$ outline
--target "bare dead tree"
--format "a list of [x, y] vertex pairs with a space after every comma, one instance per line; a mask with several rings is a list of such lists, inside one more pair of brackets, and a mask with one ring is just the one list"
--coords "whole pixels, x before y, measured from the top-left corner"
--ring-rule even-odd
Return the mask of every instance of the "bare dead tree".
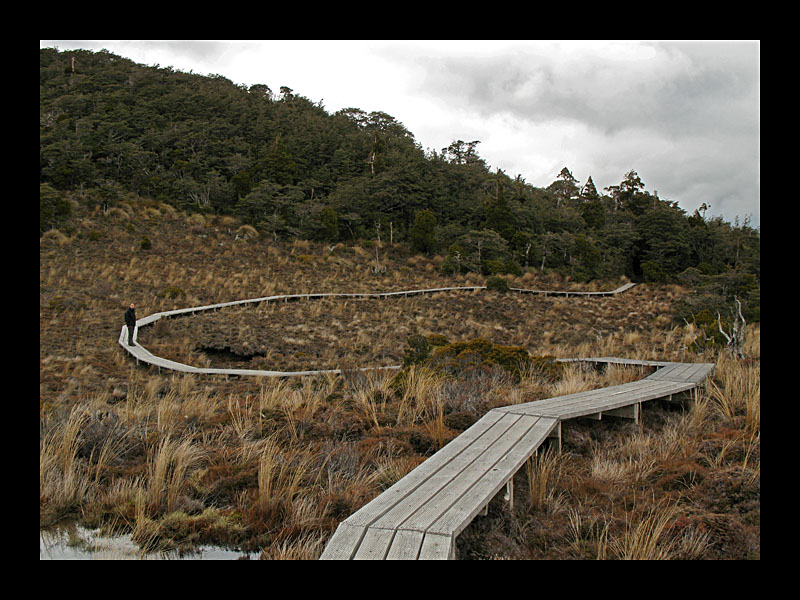
[[376, 258], [376, 265], [372, 269], [372, 274], [378, 274], [386, 272], [386, 266], [381, 266], [379, 256], [379, 247], [381, 246], [381, 242], [380, 233], [381, 225], [379, 221], [376, 221], [376, 228], [378, 240], [377, 244], [375, 244]]
[[727, 339], [727, 347], [738, 359], [744, 359], [745, 355], [743, 351], [744, 339], [744, 334], [746, 325], [746, 321], [743, 317], [741, 303], [737, 296], [733, 296], [737, 306], [735, 311], [732, 309], [733, 322], [727, 333], [723, 328], [720, 313], [717, 313], [718, 319], [717, 319], [719, 331]]

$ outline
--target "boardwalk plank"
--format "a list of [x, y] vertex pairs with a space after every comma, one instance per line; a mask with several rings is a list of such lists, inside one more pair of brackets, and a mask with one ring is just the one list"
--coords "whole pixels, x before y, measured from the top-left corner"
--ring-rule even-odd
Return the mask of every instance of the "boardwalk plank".
[[[516, 444], [520, 443], [539, 420], [539, 417], [518, 416], [515, 421], [503, 435], [485, 449], [475, 449], [479, 452], [469, 463], [463, 464], [453, 460], [447, 470], [448, 480], [437, 482], [419, 492], [427, 494], [423, 501], [409, 499], [415, 506], [413, 512], [400, 523], [404, 529], [427, 531], [431, 524], [442, 517], [467, 492], [473, 493], [476, 484], [496, 467], [497, 463], [513, 449]], [[476, 505], [475, 513], [491, 499], [488, 491], [486, 496], [471, 498]]]
[[451, 459], [470, 446], [474, 440], [485, 434], [503, 416], [499, 413], [494, 413], [490, 411], [464, 432], [381, 494], [350, 516], [344, 521], [354, 525], [369, 526], [413, 492], [437, 471], [447, 465]]
[[348, 560], [352, 559], [356, 552], [366, 531], [366, 527], [360, 527], [345, 523], [341, 523], [336, 530], [328, 542], [320, 558], [323, 560]]
[[485, 452], [506, 435], [517, 435], [520, 427], [527, 428], [527, 424], [518, 425], [522, 417], [518, 415], [511, 415], [503, 414], [498, 421], [482, 435], [450, 459], [444, 467], [430, 473], [423, 482], [374, 522], [375, 526], [388, 528], [399, 527], [415, 512], [458, 475], [463, 470], [467, 468]]
[[419, 557], [420, 560], [448, 560], [454, 557], [454, 539], [452, 536], [433, 534], [426, 534], [424, 538]]
[[397, 531], [395, 535], [386, 557], [387, 560], [416, 560], [419, 556], [425, 534], [420, 531], [411, 531], [402, 529]]
[[558, 422], [556, 419], [541, 418], [526, 432], [525, 436], [498, 461], [471, 488], [467, 490], [435, 521], [427, 529], [427, 533], [434, 533], [458, 535], [472, 520], [486, 503], [486, 499], [492, 499], [499, 491], [540, 446]]
[[388, 529], [368, 528], [364, 537], [356, 552], [354, 559], [359, 560], [383, 560], [386, 556], [395, 534], [394, 529]]

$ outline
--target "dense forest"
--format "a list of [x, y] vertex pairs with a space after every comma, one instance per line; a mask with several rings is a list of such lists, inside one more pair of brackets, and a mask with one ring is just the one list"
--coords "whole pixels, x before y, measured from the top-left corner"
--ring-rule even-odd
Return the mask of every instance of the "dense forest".
[[[544, 189], [488, 165], [478, 152], [479, 141], [456, 140], [441, 150], [424, 150], [402, 123], [386, 113], [349, 108], [330, 114], [322, 106], [283, 86], [277, 93], [265, 85], [241, 86], [219, 75], [206, 76], [138, 64], [109, 52], [67, 51], [40, 48], [40, 234], [65, 222], [75, 201], [87, 207], [107, 209], [132, 198], [148, 199], [184, 210], [235, 216], [267, 236], [341, 242], [358, 239], [407, 244], [413, 251], [445, 255], [442, 272], [519, 273], [525, 269], [553, 270], [576, 281], [627, 277], [634, 281], [682, 283], [704, 291], [711, 314], [739, 297], [748, 320], [760, 320], [760, 230], [736, 219], [735, 223], [705, 216], [704, 205], [692, 214], [650, 192], [634, 169], [622, 175], [620, 183], [598, 191], [591, 178], [581, 184], [565, 166]], [[696, 318], [702, 306], [687, 306], [685, 317]]]

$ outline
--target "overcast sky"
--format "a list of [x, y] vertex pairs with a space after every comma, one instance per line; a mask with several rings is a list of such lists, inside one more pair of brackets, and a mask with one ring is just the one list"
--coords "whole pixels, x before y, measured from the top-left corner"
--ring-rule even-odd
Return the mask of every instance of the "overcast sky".
[[758, 41], [492, 41], [488, 40], [404, 41], [291, 40], [261, 41], [86, 41], [40, 40], [40, 47], [105, 49], [139, 63], [205, 75], [220, 74], [239, 85], [267, 84], [275, 93], [284, 85], [330, 112], [349, 107], [386, 112], [405, 125], [423, 149], [440, 151], [455, 140], [480, 140], [476, 150], [492, 169], [500, 168], [512, 178], [519, 174], [530, 184], [543, 188], [552, 183], [565, 165], [582, 184], [591, 176], [599, 190], [620, 183], [627, 172], [635, 169], [649, 191], [676, 202], [690, 214], [704, 202], [710, 206], [705, 216], [721, 216], [730, 222], [750, 216], [753, 226], [760, 226], [760, 45]]

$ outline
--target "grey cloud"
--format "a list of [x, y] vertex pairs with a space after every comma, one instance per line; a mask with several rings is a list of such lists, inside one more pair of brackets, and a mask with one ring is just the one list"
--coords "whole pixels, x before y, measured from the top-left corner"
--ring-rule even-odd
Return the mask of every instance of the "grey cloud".
[[[754, 222], [759, 221], [759, 92], [759, 49], [757, 43], [678, 43], [665, 43], [577, 45], [548, 43], [522, 45], [513, 52], [466, 56], [445, 53], [414, 57], [420, 74], [418, 93], [467, 113], [476, 112], [486, 119], [506, 114], [521, 130], [540, 131], [545, 124], [568, 131], [578, 128], [584, 132], [580, 140], [551, 138], [531, 141], [542, 152], [574, 154], [582, 163], [568, 166], [607, 181], [603, 185], [619, 182], [628, 169], [636, 169], [651, 191], [657, 189], [662, 198], [676, 200], [689, 212], [704, 202], [712, 204], [714, 213], [730, 219], [752, 213]], [[547, 141], [559, 147], [541, 148]]]
[[194, 63], [200, 65], [206, 64], [208, 66], [201, 72], [210, 73], [216, 73], [215, 69], [220, 69], [224, 66], [226, 59], [245, 50], [258, 48], [255, 42], [233, 41], [202, 41], [180, 40], [178, 41], [155, 42], [151, 43], [154, 48], [161, 46], [177, 58], [185, 58]]
[[537, 122], [559, 119], [577, 120], [610, 134], [631, 127], [643, 127], [669, 135], [731, 127], [750, 134], [757, 129], [757, 47], [751, 44], [646, 44], [636, 47], [621, 47], [621, 57], [601, 52], [594, 54], [583, 48], [574, 53], [567, 44], [559, 54], [546, 46], [522, 47], [514, 53], [465, 58], [456, 56], [428, 57], [423, 62], [425, 73], [419, 93], [443, 97], [449, 102], [487, 114], [507, 112], [522, 120]]

